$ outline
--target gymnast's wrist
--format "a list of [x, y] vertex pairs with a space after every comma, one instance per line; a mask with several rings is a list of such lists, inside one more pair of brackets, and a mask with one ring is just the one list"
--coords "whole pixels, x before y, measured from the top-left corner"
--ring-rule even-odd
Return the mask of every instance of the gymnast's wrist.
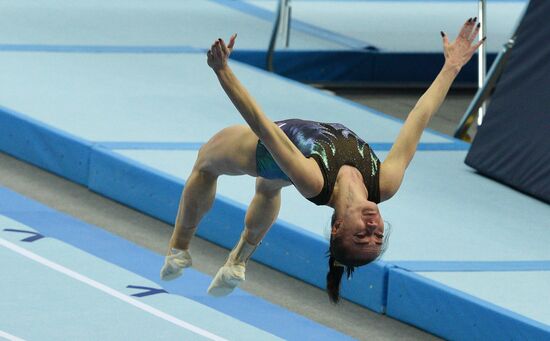
[[215, 68], [213, 68], [214, 72], [218, 75], [225, 73], [231, 70], [230, 69], [228, 65], [229, 64], [225, 64]]
[[459, 72], [460, 72], [463, 65], [448, 63], [450, 62], [445, 62], [444, 67], [443, 65], [442, 71], [450, 73], [454, 76], [457, 76]]

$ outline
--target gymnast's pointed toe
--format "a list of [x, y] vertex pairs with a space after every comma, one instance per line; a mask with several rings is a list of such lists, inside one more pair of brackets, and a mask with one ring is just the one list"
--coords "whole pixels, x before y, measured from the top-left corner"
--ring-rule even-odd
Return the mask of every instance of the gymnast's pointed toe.
[[240, 264], [227, 264], [221, 267], [214, 278], [211, 283], [208, 289], [208, 294], [212, 296], [219, 297], [227, 296], [238, 286], [245, 280], [245, 266]]
[[166, 256], [164, 264], [160, 272], [160, 279], [167, 281], [173, 280], [177, 278], [182, 275], [184, 269], [189, 267], [192, 265], [192, 261], [190, 253], [186, 250], [181, 250], [172, 248], [169, 255]]

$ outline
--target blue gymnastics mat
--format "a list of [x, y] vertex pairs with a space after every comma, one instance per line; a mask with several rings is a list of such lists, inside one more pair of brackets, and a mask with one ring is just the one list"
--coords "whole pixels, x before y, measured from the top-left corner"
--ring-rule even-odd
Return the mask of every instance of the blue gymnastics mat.
[[164, 257], [91, 225], [55, 211], [0, 186], [0, 264], [4, 272], [11, 274], [1, 282], [2, 302], [0, 331], [25, 339], [77, 339], [81, 340], [160, 339], [173, 338], [223, 340], [231, 339], [248, 340], [296, 340], [328, 338], [338, 340], [352, 340], [349, 337], [251, 295], [239, 289], [231, 296], [223, 299], [210, 298], [205, 292], [212, 278], [192, 269], [187, 269], [181, 278], [170, 282], [160, 281], [157, 275]]
[[[219, 37], [226, 37], [235, 32], [239, 33], [238, 48], [232, 58], [265, 69], [267, 47], [271, 34], [278, 1], [199, 0], [195, 1], [156, 1], [154, 6], [148, 1], [119, 0], [115, 1], [98, 0], [79, 2], [65, 0], [40, 4], [27, 0], [0, 3], [0, 8], [6, 15], [0, 26], [0, 51], [70, 51], [118, 52], [179, 53], [206, 48], [209, 42]], [[436, 65], [442, 62], [439, 31], [444, 30], [451, 36], [455, 35], [465, 19], [477, 13], [477, 0], [462, 0], [352, 1], [307, 1], [293, 0], [292, 5], [292, 17], [289, 47], [284, 47], [280, 38], [276, 48], [275, 68], [278, 73], [299, 81], [322, 83], [363, 83], [386, 84], [404, 83], [427, 85], [438, 72]], [[507, 41], [526, 4], [527, 0], [496, 0], [488, 2], [487, 8], [490, 19], [487, 24], [490, 39], [486, 42], [489, 66], [496, 54]], [[464, 68], [456, 83], [473, 87], [476, 83], [477, 75], [475, 63]]]

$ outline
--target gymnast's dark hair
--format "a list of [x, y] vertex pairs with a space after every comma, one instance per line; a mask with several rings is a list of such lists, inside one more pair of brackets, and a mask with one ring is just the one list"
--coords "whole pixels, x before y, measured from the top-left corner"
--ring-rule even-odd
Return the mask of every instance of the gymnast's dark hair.
[[351, 266], [347, 266], [339, 265], [335, 265], [335, 260], [333, 256], [329, 256], [329, 271], [327, 274], [327, 288], [326, 288], [329, 298], [332, 303], [339, 303], [339, 297], [340, 285], [341, 281], [344, 271], [346, 271], [348, 279], [351, 278], [352, 274], [356, 267]]
[[[329, 257], [329, 271], [326, 278], [327, 282], [327, 286], [326, 288], [329, 298], [332, 303], [338, 303], [339, 299], [339, 293], [341, 280], [343, 275], [344, 271], [346, 271], [348, 280], [350, 278], [356, 268], [352, 266], [346, 266], [337, 262], [334, 256], [332, 250], [334, 242], [332, 235], [331, 234], [330, 241], [330, 248], [327, 254]], [[331, 226], [334, 226], [336, 219], [336, 213], [334, 212], [331, 219]]]
[[[328, 257], [329, 271], [326, 278], [327, 284], [326, 288], [330, 301], [335, 304], [339, 302], [339, 297], [340, 286], [343, 275], [345, 271], [349, 280], [357, 266], [366, 264], [355, 264], [351, 259], [339, 261], [335, 259], [335, 254], [340, 255], [346, 253], [341, 243], [341, 239], [334, 237], [331, 233], [330, 240], [330, 246], [327, 255]], [[389, 236], [391, 232], [391, 225], [389, 222], [385, 222], [386, 230], [384, 234], [383, 243], [380, 253], [375, 259], [371, 260], [372, 261], [379, 259], [386, 250], [389, 244]], [[331, 226], [334, 226], [336, 219], [336, 213], [334, 212], [331, 219]]]

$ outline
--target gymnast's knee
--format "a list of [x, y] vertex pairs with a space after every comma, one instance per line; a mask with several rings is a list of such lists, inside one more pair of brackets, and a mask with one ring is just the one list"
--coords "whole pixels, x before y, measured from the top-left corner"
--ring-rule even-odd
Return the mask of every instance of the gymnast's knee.
[[273, 180], [269, 180], [259, 177], [258, 177], [256, 181], [256, 189], [255, 187], [256, 194], [261, 196], [267, 199], [272, 199], [276, 198], [280, 195], [283, 185], [278, 181]]
[[214, 161], [211, 154], [204, 150], [204, 145], [200, 150], [197, 158], [193, 167], [191, 175], [204, 181], [215, 181], [219, 176], [219, 175], [214, 166]]

